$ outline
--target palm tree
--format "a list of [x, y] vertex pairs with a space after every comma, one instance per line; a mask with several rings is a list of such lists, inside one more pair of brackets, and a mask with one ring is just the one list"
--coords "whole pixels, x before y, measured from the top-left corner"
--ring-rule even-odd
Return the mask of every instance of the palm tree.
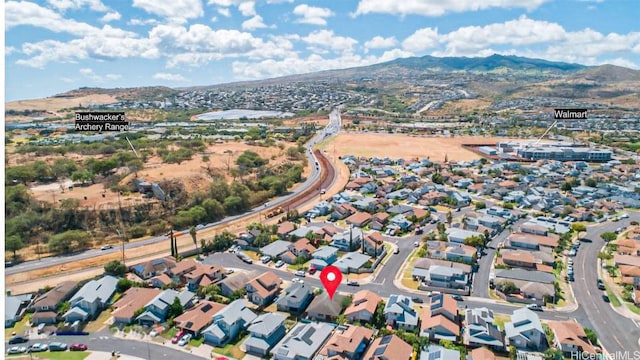
[[196, 250], [196, 254], [199, 254], [197, 240], [197, 236], [196, 238], [197, 233], [196, 228], [193, 226], [192, 226], [189, 231], [189, 233], [191, 236], [195, 246]]

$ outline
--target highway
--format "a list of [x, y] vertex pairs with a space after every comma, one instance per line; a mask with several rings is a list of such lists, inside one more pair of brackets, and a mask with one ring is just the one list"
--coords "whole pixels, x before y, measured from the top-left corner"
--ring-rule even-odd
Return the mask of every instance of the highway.
[[[267, 213], [270, 209], [274, 209], [312, 188], [313, 184], [320, 178], [321, 174], [320, 166], [316, 166], [321, 160], [317, 158], [317, 153], [312, 151], [312, 147], [327, 137], [340, 132], [341, 122], [340, 112], [337, 108], [329, 114], [329, 122], [325, 128], [318, 132], [307, 144], [308, 149], [306, 153], [311, 169], [311, 174], [302, 185], [297, 187], [289, 194], [269, 202], [268, 206], [262, 205], [242, 214], [228, 217], [214, 223], [205, 224], [199, 231], [205, 230], [263, 212]], [[70, 254], [43, 258], [39, 260], [27, 261], [5, 269], [5, 274], [8, 275], [61, 265], [122, 251], [121, 246], [115, 246], [111, 249], [104, 250], [93, 249]], [[156, 236], [151, 238], [124, 244], [125, 250], [152, 244], [168, 240], [166, 236]], [[315, 191], [319, 192], [323, 187], [327, 187], [334, 181], [335, 171], [331, 167], [327, 179]], [[293, 203], [292, 209], [313, 197], [313, 195], [308, 195]], [[187, 235], [189, 230], [187, 229], [175, 233]]]

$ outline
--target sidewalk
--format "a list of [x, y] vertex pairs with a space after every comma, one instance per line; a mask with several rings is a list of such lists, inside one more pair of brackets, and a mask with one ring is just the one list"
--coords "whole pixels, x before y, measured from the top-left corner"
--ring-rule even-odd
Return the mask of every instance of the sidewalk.
[[128, 340], [132, 340], [146, 343], [147, 342], [157, 345], [164, 346], [200, 357], [208, 359], [212, 358], [212, 347], [208, 345], [203, 344], [198, 347], [190, 347], [187, 351], [187, 347], [182, 347], [174, 344], [169, 340], [159, 341], [164, 338], [159, 336], [155, 338], [153, 338], [148, 335], [143, 333], [139, 333], [132, 331], [128, 333], [122, 331], [118, 331], [112, 334], [115, 337]]
[[[91, 351], [89, 355], [84, 359], [87, 360], [112, 360], [113, 358], [110, 352]], [[144, 360], [144, 359], [128, 355], [122, 354], [118, 358], [118, 360]]]

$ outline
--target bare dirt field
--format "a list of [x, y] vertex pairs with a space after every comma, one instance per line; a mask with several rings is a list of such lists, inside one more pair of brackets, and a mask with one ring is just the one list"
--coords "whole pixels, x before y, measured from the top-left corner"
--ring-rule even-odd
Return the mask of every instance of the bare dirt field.
[[460, 137], [414, 136], [394, 134], [372, 133], [341, 133], [335, 141], [335, 150], [339, 155], [372, 156], [411, 159], [428, 157], [436, 161], [444, 161], [445, 156], [451, 161], [468, 161], [481, 158], [480, 156], [464, 148], [460, 145], [479, 143], [494, 144], [500, 141], [507, 141], [512, 139], [502, 138], [480, 137]]
[[[104, 94], [94, 94], [85, 96], [69, 98], [65, 97], [52, 97], [39, 99], [12, 101], [5, 104], [5, 110], [12, 110], [20, 111], [29, 110], [44, 110], [52, 112], [55, 112], [61, 109], [76, 107], [80, 105], [84, 106], [92, 104], [107, 104], [117, 102], [116, 98], [110, 95]], [[20, 117], [16, 117], [14, 120], [20, 120]], [[30, 120], [28, 117], [26, 120]]]

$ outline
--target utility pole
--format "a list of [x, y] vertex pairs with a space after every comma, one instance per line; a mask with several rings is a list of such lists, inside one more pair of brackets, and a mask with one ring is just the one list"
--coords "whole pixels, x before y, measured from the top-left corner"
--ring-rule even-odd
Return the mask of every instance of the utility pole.
[[122, 219], [122, 213], [120, 197], [120, 193], [119, 189], [117, 193], [118, 201], [118, 210], [117, 214], [118, 220], [119, 225], [122, 231], [122, 233], [119, 232], [121, 231], [117, 231], [121, 238], [122, 244], [122, 262], [124, 266], [125, 264], [125, 246], [126, 234], [124, 226]]

